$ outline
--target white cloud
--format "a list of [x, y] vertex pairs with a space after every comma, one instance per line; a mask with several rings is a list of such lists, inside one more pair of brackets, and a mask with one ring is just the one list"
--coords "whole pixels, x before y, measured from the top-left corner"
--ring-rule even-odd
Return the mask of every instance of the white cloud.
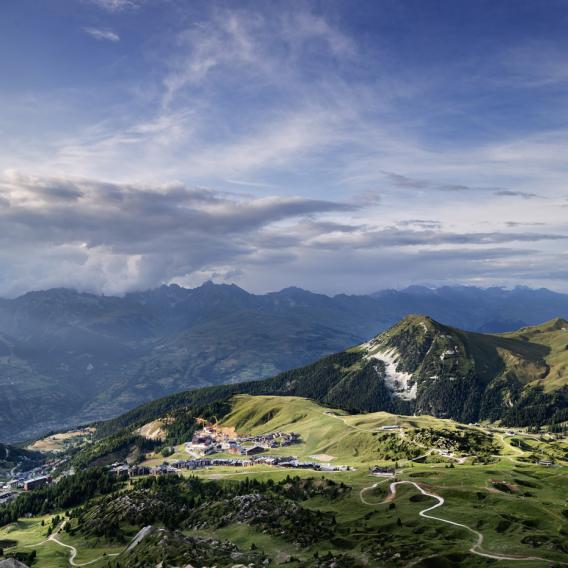
[[101, 41], [105, 41], [116, 42], [120, 41], [120, 36], [115, 32], [111, 30], [91, 27], [87, 27], [83, 28], [83, 31], [95, 39]]
[[505, 51], [499, 61], [505, 72], [504, 80], [515, 86], [534, 88], [540, 88], [568, 82], [568, 66], [565, 52], [552, 43], [542, 41], [538, 42], [530, 42], [516, 46]]
[[140, 7], [144, 0], [82, 0], [109, 12], [119, 12]]
[[216, 73], [222, 78], [224, 73], [231, 77], [237, 73], [241, 81], [252, 80], [262, 83], [273, 84], [283, 87], [287, 84], [297, 86], [306, 52], [314, 44], [321, 44], [322, 53], [318, 57], [333, 57], [337, 59], [352, 58], [356, 51], [354, 42], [348, 37], [322, 17], [304, 9], [288, 11], [275, 11], [264, 17], [261, 11], [231, 10], [216, 11], [210, 20], [196, 23], [177, 36], [179, 51], [170, 62], [170, 69], [164, 80], [165, 90], [163, 104], [167, 107], [184, 88], [199, 85]]

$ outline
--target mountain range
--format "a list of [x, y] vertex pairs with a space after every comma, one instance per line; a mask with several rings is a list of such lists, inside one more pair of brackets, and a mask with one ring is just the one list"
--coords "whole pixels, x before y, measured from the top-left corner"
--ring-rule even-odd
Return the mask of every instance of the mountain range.
[[[31, 292], [14, 299], [0, 301], [0, 387], [4, 404], [0, 416], [0, 440], [7, 441], [22, 440], [53, 430], [115, 416], [139, 404], [168, 394], [204, 386], [258, 380], [313, 362], [321, 357], [367, 340], [411, 313], [424, 313], [451, 326], [479, 332], [505, 332], [559, 316], [568, 317], [568, 296], [547, 290], [461, 287], [426, 288], [414, 286], [401, 291], [388, 290], [365, 296], [338, 295], [331, 297], [294, 288], [262, 295], [251, 294], [236, 286], [207, 283], [192, 290], [173, 285], [117, 297], [100, 296], [63, 289]], [[541, 360], [545, 350], [531, 347], [531, 360]], [[496, 354], [505, 347], [498, 346], [490, 355], [488, 365], [497, 365]], [[398, 401], [409, 406], [409, 392]], [[479, 339], [474, 342], [480, 350], [483, 342]], [[520, 356], [514, 349], [511, 358]]]

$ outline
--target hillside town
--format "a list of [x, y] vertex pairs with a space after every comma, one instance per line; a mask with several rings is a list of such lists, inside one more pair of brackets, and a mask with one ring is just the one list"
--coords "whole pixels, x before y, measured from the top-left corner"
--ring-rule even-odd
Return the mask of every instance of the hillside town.
[[185, 448], [188, 454], [195, 456], [226, 452], [232, 454], [251, 456], [272, 449], [290, 446], [300, 442], [300, 435], [293, 432], [276, 432], [254, 436], [238, 437], [234, 428], [221, 427], [215, 424], [208, 424], [201, 420], [203, 428], [194, 433], [191, 441], [185, 444]]
[[[197, 419], [204, 426], [193, 435], [191, 441], [185, 443], [184, 448], [191, 459], [180, 459], [170, 462], [165, 459], [163, 463], [151, 467], [143, 465], [128, 466], [127, 464], [114, 463], [109, 470], [116, 476], [122, 478], [149, 475], [159, 475], [178, 474], [183, 470], [195, 470], [216, 467], [251, 467], [257, 465], [330, 472], [337, 471], [348, 471], [350, 466], [299, 460], [297, 456], [261, 455], [270, 450], [291, 446], [302, 442], [298, 433], [280, 431], [246, 437], [238, 436], [234, 428], [223, 427]], [[211, 457], [219, 453], [219, 457]]]
[[161, 464], [150, 467], [146, 465], [130, 465], [116, 462], [109, 467], [110, 473], [121, 479], [151, 475], [158, 476], [173, 474], [178, 476], [184, 470], [192, 471], [217, 467], [249, 467], [261, 465], [292, 469], [306, 469], [325, 472], [348, 471], [355, 469], [346, 465], [336, 465], [329, 463], [321, 463], [313, 461], [301, 461], [295, 456], [255, 456], [250, 458], [232, 457], [209, 458], [204, 457], [186, 460], [178, 460], [171, 462], [165, 461]]
[[[246, 468], [256, 466], [262, 466], [292, 469], [300, 469], [327, 472], [348, 471], [354, 469], [349, 466], [325, 462], [320, 459], [305, 461], [292, 454], [284, 455], [275, 455], [269, 452], [303, 443], [299, 433], [279, 431], [247, 436], [239, 436], [234, 428], [210, 423], [203, 419], [197, 418], [201, 428], [194, 433], [191, 439], [182, 446], [189, 458], [180, 460], [179, 454], [171, 461], [165, 458], [159, 463], [137, 463], [115, 462], [108, 466], [109, 473], [120, 479], [147, 476], [179, 475], [186, 471], [191, 471], [221, 467]], [[0, 486], [0, 505], [5, 505], [16, 499], [20, 493], [42, 488], [56, 482], [58, 477], [74, 474], [73, 468], [64, 470], [65, 462], [69, 461], [69, 456], [52, 458], [41, 465], [27, 471], [20, 471], [15, 467], [11, 472], [11, 477]], [[393, 475], [395, 468], [379, 465], [370, 468], [369, 473], [374, 476], [380, 477]], [[543, 468], [555, 465], [554, 460], [541, 458], [532, 461]], [[393, 430], [402, 428], [397, 424], [382, 425], [380, 430]], [[443, 457], [454, 457], [449, 450], [435, 449]], [[491, 427], [491, 432], [502, 432]], [[520, 433], [510, 431], [508, 435]]]

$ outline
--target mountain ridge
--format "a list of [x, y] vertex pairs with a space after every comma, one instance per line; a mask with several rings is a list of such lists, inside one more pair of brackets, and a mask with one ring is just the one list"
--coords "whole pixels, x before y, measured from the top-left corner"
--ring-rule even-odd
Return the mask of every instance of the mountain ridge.
[[109, 418], [145, 402], [172, 393], [209, 385], [264, 379], [291, 368], [301, 367], [324, 356], [364, 341], [392, 325], [409, 313], [427, 313], [437, 320], [461, 329], [506, 332], [556, 316], [568, 316], [568, 296], [548, 291], [519, 288], [511, 290], [444, 287], [436, 290], [412, 287], [401, 291], [385, 291], [381, 298], [341, 294], [332, 297], [292, 287], [262, 295], [252, 294], [235, 285], [220, 285], [210, 282], [191, 290], [173, 284], [143, 292], [132, 292], [123, 297], [103, 296], [61, 288], [26, 293], [14, 300], [0, 300], [0, 386], [6, 394], [4, 411], [0, 419], [0, 439], [7, 441], [33, 437], [43, 432]]

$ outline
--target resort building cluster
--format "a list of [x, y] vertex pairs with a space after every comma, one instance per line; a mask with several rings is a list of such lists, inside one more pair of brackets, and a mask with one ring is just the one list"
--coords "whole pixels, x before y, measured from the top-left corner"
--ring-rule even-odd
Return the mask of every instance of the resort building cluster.
[[289, 446], [300, 441], [300, 435], [296, 433], [278, 432], [245, 437], [238, 437], [234, 429], [219, 427], [212, 425], [206, 425], [194, 434], [191, 441], [185, 444], [186, 451], [192, 456], [207, 455], [218, 453], [226, 453], [247, 456], [258, 454], [270, 449]]

